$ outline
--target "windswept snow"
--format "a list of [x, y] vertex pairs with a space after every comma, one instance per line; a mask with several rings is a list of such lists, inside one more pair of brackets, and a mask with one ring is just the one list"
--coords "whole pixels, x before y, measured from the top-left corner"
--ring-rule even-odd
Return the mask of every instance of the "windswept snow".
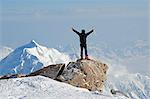
[[33, 40], [30, 43], [20, 47], [16, 49], [5, 58], [4, 59], [0, 61], [0, 75], [2, 75], [18, 73], [28, 74], [32, 72], [42, 68], [42, 67], [47, 66], [52, 64], [63, 63], [68, 63], [70, 60], [69, 56], [67, 54], [59, 52], [59, 51], [53, 48], [48, 48], [40, 45]]
[[0, 80], [0, 98], [3, 99], [126, 99], [126, 97], [122, 96], [115, 96], [100, 94], [96, 94], [95, 92], [91, 92], [86, 89], [79, 88], [72, 86], [71, 85], [59, 82], [56, 81], [45, 77], [39, 76], [34, 77], [20, 78], [4, 80]]

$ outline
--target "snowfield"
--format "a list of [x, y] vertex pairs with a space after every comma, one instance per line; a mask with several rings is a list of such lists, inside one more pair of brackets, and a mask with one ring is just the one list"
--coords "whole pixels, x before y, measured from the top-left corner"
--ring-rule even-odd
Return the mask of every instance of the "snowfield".
[[94, 93], [96, 92], [91, 92], [86, 89], [78, 88], [65, 83], [62, 83], [48, 78], [41, 76], [38, 76], [34, 77], [20, 78], [4, 80], [0, 80], [0, 99], [127, 99], [126, 97], [122, 96], [115, 96], [100, 94]]

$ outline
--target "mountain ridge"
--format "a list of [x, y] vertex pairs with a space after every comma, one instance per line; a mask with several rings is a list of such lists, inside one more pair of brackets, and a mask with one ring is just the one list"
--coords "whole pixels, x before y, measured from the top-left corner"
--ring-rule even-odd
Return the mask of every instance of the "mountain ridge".
[[0, 67], [1, 67], [0, 71], [1, 75], [11, 74], [18, 73], [28, 74], [41, 68], [48, 65], [59, 63], [68, 63], [70, 60], [69, 56], [67, 54], [59, 52], [59, 51], [53, 48], [48, 48], [40, 45], [33, 40], [31, 42], [22, 46], [17, 48], [12, 52], [5, 58], [0, 61]]

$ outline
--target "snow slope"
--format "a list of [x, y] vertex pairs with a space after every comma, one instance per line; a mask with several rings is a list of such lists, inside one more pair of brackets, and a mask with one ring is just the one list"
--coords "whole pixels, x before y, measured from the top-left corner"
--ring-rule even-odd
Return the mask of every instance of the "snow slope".
[[45, 77], [39, 76], [37, 76], [35, 77], [20, 78], [5, 80], [0, 80], [0, 98], [3, 99], [127, 99], [123, 96], [114, 96], [116, 97], [109, 95], [97, 94], [93, 92], [89, 92], [88, 90], [71, 86], [71, 85], [59, 82], [56, 81]]
[[30, 43], [20, 47], [16, 49], [5, 58], [4, 59], [0, 61], [0, 75], [2, 75], [18, 73], [28, 74], [41, 68], [44, 66], [47, 66], [51, 64], [62, 63], [68, 63], [70, 60], [69, 56], [63, 53], [61, 53], [57, 50], [53, 48], [47, 48], [43, 46], [40, 45], [33, 40]]

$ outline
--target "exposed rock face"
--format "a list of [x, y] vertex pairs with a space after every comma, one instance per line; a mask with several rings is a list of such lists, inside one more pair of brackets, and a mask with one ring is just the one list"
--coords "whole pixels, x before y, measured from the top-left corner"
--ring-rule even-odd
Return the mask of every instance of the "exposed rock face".
[[22, 74], [12, 74], [8, 75], [0, 76], [0, 80], [5, 79], [16, 78], [27, 77], [31, 76], [35, 76], [39, 75], [51, 78], [52, 79], [56, 79], [60, 74], [61, 76], [61, 74], [63, 71], [65, 67], [65, 64], [56, 64], [54, 65], [50, 65], [41, 69], [34, 72], [28, 75]]
[[26, 77], [26, 75], [22, 74], [12, 74], [8, 75], [0, 76], [0, 80], [13, 78], [17, 78]]
[[92, 91], [99, 90], [97, 91], [102, 91], [104, 83], [106, 79], [106, 73], [108, 69], [108, 66], [107, 65], [97, 61], [91, 60], [79, 60], [76, 62], [70, 62], [66, 67], [60, 76], [56, 78], [59, 80], [65, 82], [78, 87], [86, 88]]
[[34, 72], [28, 75], [29, 76], [35, 76], [40, 75], [54, 79], [58, 76], [59, 76], [61, 72], [62, 72], [65, 67], [65, 64], [57, 64], [55, 65], [50, 65], [46, 67], [44, 67], [44, 68]]

